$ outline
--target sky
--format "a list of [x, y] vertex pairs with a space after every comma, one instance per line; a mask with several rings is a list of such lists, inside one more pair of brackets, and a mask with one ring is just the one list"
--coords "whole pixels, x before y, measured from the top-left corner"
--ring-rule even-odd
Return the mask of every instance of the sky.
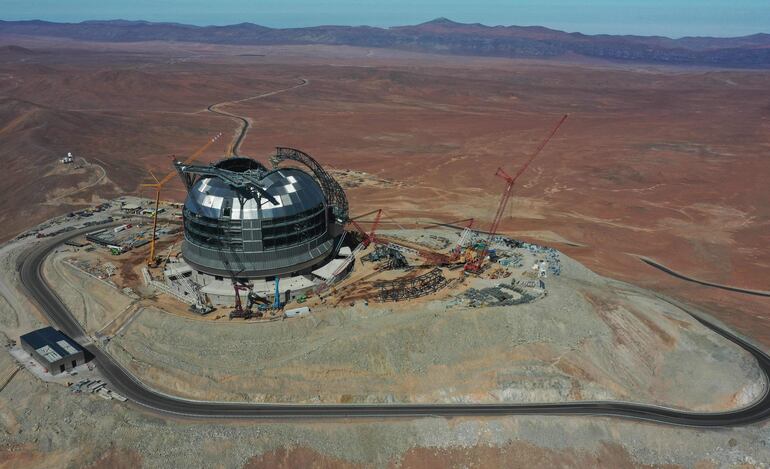
[[175, 22], [199, 25], [221, 25], [249, 22], [272, 27], [296, 27], [326, 25], [355, 25], [388, 26], [416, 24], [442, 16], [460, 22], [493, 25], [539, 25], [570, 32], [618, 34], [661, 35], [671, 37], [694, 36], [737, 36], [763, 32], [770, 33], [770, 0], [463, 0], [141, 0], [0, 0], [0, 20], [21, 20], [38, 19], [61, 22], [74, 22], [97, 19], [120, 19]]

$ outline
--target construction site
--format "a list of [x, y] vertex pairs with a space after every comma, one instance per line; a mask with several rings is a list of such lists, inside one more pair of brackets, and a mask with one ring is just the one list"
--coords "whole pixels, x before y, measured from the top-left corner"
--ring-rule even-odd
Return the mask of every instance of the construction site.
[[[500, 167], [495, 175], [501, 179], [501, 195], [491, 227], [478, 227], [473, 219], [429, 223], [395, 219], [382, 208], [352, 217], [344, 189], [322, 165], [303, 151], [279, 147], [270, 159], [271, 169], [254, 159], [232, 155], [207, 166], [193, 163], [195, 155], [184, 162], [175, 160], [170, 174], [143, 186], [156, 190], [155, 198], [124, 197], [114, 203], [112, 224], [67, 241], [73, 252], [66, 260], [69, 265], [135, 296], [159, 295], [168, 299], [163, 305], [173, 312], [214, 320], [268, 321], [308, 315], [315, 311], [372, 303], [396, 303], [400, 309], [427, 298], [448, 299], [473, 306], [512, 305], [533, 301], [547, 294], [547, 279], [561, 274], [559, 251], [510, 239], [497, 233], [517, 179], [522, 175], [567, 118], [565, 114], [513, 177]], [[161, 202], [161, 187], [174, 176], [180, 177], [188, 193], [184, 205]]]
[[[110, 32], [116, 43], [68, 37], [20, 36], [6, 20], [0, 52], [0, 143], [6, 165], [0, 242], [0, 339], [8, 353], [0, 354], [0, 460], [11, 467], [517, 467], [742, 467], [770, 460], [766, 435], [770, 410], [767, 268], [767, 138], [766, 73], [579, 57], [515, 59], [485, 55], [508, 34], [549, 35], [545, 30], [474, 26], [437, 22], [417, 27], [382, 29], [414, 44], [441, 39], [441, 44], [482, 49], [477, 57], [376, 47], [376, 30], [364, 30], [364, 45], [298, 44], [248, 45], [168, 41], [193, 30], [183, 26], [134, 23], [59, 25], [28, 21], [24, 28]], [[254, 33], [272, 40], [285, 33], [247, 25], [211, 29], [238, 40]], [[565, 34], [561, 37], [606, 50], [629, 40]], [[304, 37], [338, 37], [356, 30], [335, 27], [298, 32]], [[737, 48], [759, 54], [758, 39], [745, 38]], [[661, 38], [650, 38], [634, 47], [658, 50]]]
[[[155, 194], [123, 197], [102, 205], [91, 215], [65, 217], [19, 237], [47, 238], [52, 233], [80, 230], [48, 259], [43, 269], [49, 282], [74, 288], [61, 290], [60, 297], [94, 342], [153, 389], [191, 399], [277, 403], [325, 403], [546, 402], [622, 399], [675, 407], [724, 409], [753, 400], [764, 391], [745, 355], [735, 351], [716, 368], [708, 361], [688, 364], [707, 378], [718, 372], [735, 377], [684, 396], [666, 384], [683, 372], [681, 363], [654, 357], [661, 346], [674, 354], [698, 341], [705, 330], [680, 328], [677, 339], [665, 331], [669, 324], [686, 324], [686, 316], [671, 311], [667, 303], [632, 286], [600, 277], [553, 247], [515, 239], [498, 232], [518, 182], [567, 120], [561, 117], [517, 168], [500, 168], [492, 175], [500, 190], [491, 221], [481, 215], [458, 220], [417, 220], [391, 214], [385, 207], [354, 215], [339, 177], [361, 177], [350, 172], [330, 170], [302, 150], [280, 147], [263, 162], [233, 153], [204, 165], [195, 160], [217, 136], [184, 161], [174, 158], [169, 173], [142, 186]], [[174, 178], [180, 179], [186, 192], [184, 203], [163, 201], [163, 187]], [[258, 381], [244, 370], [259, 362]], [[722, 349], [716, 342], [704, 348], [708, 356]], [[638, 387], [640, 376], [651, 385]], [[617, 354], [612, 343], [623, 344]]]
[[[665, 384], [679, 377], [678, 362], [658, 363], [648, 352], [673, 343], [654, 315], [668, 316], [666, 303], [630, 286], [599, 277], [553, 247], [518, 240], [498, 232], [519, 181], [569, 117], [565, 114], [541, 138], [539, 144], [516, 168], [496, 168], [499, 192], [491, 221], [486, 213], [458, 220], [412, 219], [390, 213], [386, 207], [352, 215], [344, 185], [362, 178], [351, 172], [328, 169], [304, 151], [280, 146], [262, 162], [227, 150], [226, 156], [206, 165], [195, 160], [218, 136], [183, 161], [174, 158], [169, 173], [142, 186], [154, 196], [125, 196], [104, 205], [92, 215], [76, 214], [26, 236], [44, 237], [74, 229], [82, 230], [52, 256], [45, 269], [50, 280], [88, 293], [62, 292], [62, 299], [95, 342], [154, 389], [192, 399], [281, 403], [323, 403], [546, 402], [624, 399], [685, 408], [730, 408], [726, 402], [749, 402], [762, 392], [743, 356], [731, 356], [740, 365], [728, 372], [726, 366], [695, 365], [706, 377], [718, 372], [735, 375], [739, 387], [723, 385], [715, 402], [712, 389], [682, 397]], [[177, 177], [185, 189], [184, 204], [163, 201], [164, 186]], [[609, 340], [630, 344], [618, 362]], [[259, 374], [242, 373], [245, 363], [260, 363]], [[640, 374], [653, 385], [642, 389], [634, 384]], [[682, 332], [682, 346], [698, 339]]]

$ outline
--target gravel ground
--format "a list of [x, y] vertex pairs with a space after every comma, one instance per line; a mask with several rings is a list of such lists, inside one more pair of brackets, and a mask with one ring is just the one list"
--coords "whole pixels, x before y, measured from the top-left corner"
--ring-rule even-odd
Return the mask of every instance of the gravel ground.
[[[698, 430], [607, 418], [529, 416], [479, 419], [420, 419], [333, 421], [252, 422], [181, 421], [153, 417], [127, 404], [69, 392], [64, 386], [41, 382], [23, 369], [0, 393], [0, 467], [50, 468], [193, 467], [505, 467], [636, 467], [643, 465], [678, 467], [766, 467], [770, 457], [770, 425], [734, 429]], [[445, 372], [452, 359], [462, 363], [451, 379], [466, 373], [470, 380], [477, 379], [478, 354], [491, 355], [489, 370], [506, 366], [506, 354], [517, 353], [519, 378], [544, 373], [559, 384], [558, 373], [543, 366], [549, 359], [572, 363], [572, 354], [589, 353], [597, 360], [598, 352], [580, 344], [607, 344], [608, 358], [596, 366], [617, 373], [627, 366], [651, 367], [654, 376], [667, 369], [688, 379], [684, 370], [666, 362], [694, 358], [675, 354], [699, 351], [701, 360], [715, 366], [723, 382], [751, 379], [752, 369], [741, 354], [688, 322], [686, 316], [629, 286], [615, 283], [596, 285], [596, 278], [586, 271], [569, 288], [586, 290], [576, 310], [569, 304], [560, 305], [557, 286], [546, 299], [531, 305], [531, 310], [507, 311], [495, 308], [448, 311], [441, 302], [407, 314], [377, 307], [273, 324], [269, 328], [205, 324], [224, 351], [206, 359], [212, 348], [194, 349], [207, 341], [198, 340], [184, 349], [199, 360], [219, 361], [223, 370], [237, 371], [241, 360], [248, 360], [252, 371], [270, 370], [268, 358], [284, 367], [295, 362], [296, 369], [317, 368], [325, 363], [341, 363], [353, 370], [392, 370], [397, 374], [425, 374], [434, 367]], [[180, 347], [200, 333], [203, 324], [149, 310], [141, 314], [120, 341], [130, 340], [129, 333], [151, 338], [150, 329], [159, 329], [162, 336]], [[3, 268], [4, 302], [0, 302], [0, 332], [11, 338], [40, 324], [31, 307], [15, 290], [14, 269]], [[662, 346], [667, 358], [662, 363], [642, 361], [630, 363], [623, 349], [646, 345]], [[641, 345], [618, 333], [612, 326], [634, 324], [633, 317], [647, 329]], [[197, 374], [211, 365], [190, 359], [179, 362]], [[586, 394], [612, 388], [599, 380], [593, 389], [587, 383], [579, 389]], [[595, 326], [582, 325], [585, 305], [592, 306]], [[11, 368], [13, 361], [8, 353], [0, 355], [0, 370]], [[530, 384], [520, 395], [532, 396], [546, 388]], [[614, 322], [596, 311], [609, 311], [627, 322]], [[7, 268], [15, 264], [4, 250], [0, 263]], [[497, 353], [487, 342], [504, 337]], [[500, 382], [516, 380], [513, 372], [498, 378]], [[732, 364], [733, 372], [719, 368], [721, 362]], [[554, 337], [569, 338], [554, 348]], [[421, 376], [419, 382], [430, 381], [437, 374]], [[689, 385], [686, 392], [698, 394], [697, 385]], [[666, 390], [657, 389], [655, 396], [666, 397]], [[379, 372], [386, 383], [392, 375]], [[298, 381], [308, 381], [308, 375], [299, 375]], [[694, 368], [691, 375], [699, 375], [703, 370]], [[443, 339], [425, 337], [439, 333]], [[172, 326], [175, 335], [163, 330]], [[488, 349], [473, 353], [480, 345]]]
[[117, 289], [87, 275], [64, 262], [64, 260], [73, 254], [66, 249], [56, 253], [48, 259], [44, 265], [44, 273], [46, 278], [57, 291], [64, 302], [84, 326], [87, 332], [92, 333], [101, 329], [132, 303], [131, 299], [124, 295]]
[[635, 287], [597, 276], [564, 256], [562, 276], [547, 279], [548, 296], [531, 304], [481, 308], [447, 307], [451, 299], [422, 303], [414, 309], [375, 303], [316, 313], [306, 318], [259, 324], [213, 323], [184, 319], [148, 307], [108, 345], [110, 351], [154, 388], [194, 398], [241, 401], [294, 402], [538, 402], [574, 400], [628, 400], [695, 410], [721, 410], [747, 404], [764, 391], [765, 384], [751, 356], [697, 323], [679, 309]]
[[[133, 461], [150, 468], [240, 467], [282, 447], [291, 453], [301, 448], [310, 448], [313, 461], [323, 457], [331, 463], [314, 467], [338, 467], [341, 461], [373, 467], [390, 467], [405, 462], [401, 467], [436, 467], [444, 453], [474, 456], [477, 467], [494, 467], [501, 459], [492, 455], [484, 462], [484, 453], [474, 455], [476, 451], [503, 451], [510, 447], [516, 449], [514, 461], [524, 461], [528, 454], [541, 456], [528, 467], [552, 467], [555, 460], [561, 467], [632, 467], [643, 464], [657, 465], [676, 464], [685, 467], [728, 467], [740, 464], [761, 467], [770, 459], [770, 434], [768, 426], [706, 431], [603, 418], [561, 417], [520, 417], [473, 419], [403, 419], [379, 422], [370, 421], [248, 422], [232, 424], [175, 422], [150, 417], [125, 405], [85, 395], [73, 395], [60, 386], [43, 384], [24, 372], [0, 396], [2, 443], [0, 447], [0, 467], [46, 468], [51, 467], [84, 467], [92, 461], [103, 462], [92, 467], [115, 467], [104, 454], [116, 454], [120, 461]], [[279, 467], [296, 466], [301, 462], [287, 457]], [[427, 453], [417, 460], [411, 458], [418, 449]], [[462, 467], [459, 456], [452, 467]]]

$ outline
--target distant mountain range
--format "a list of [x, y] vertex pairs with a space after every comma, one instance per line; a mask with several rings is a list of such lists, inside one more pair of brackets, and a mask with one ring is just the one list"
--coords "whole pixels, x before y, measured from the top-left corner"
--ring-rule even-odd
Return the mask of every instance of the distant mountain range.
[[543, 27], [497, 26], [459, 23], [443, 18], [417, 25], [383, 28], [364, 26], [321, 26], [301, 28], [277, 29], [246, 23], [224, 26], [196, 26], [183, 24], [117, 20], [74, 23], [56, 23], [41, 21], [0, 21], [0, 34], [59, 37], [87, 41], [110, 42], [169, 41], [240, 45], [278, 45], [323, 44], [395, 49], [431, 53], [478, 56], [522, 58], [555, 58], [572, 55], [616, 61], [746, 68], [770, 68], [770, 34], [758, 34], [734, 38], [688, 37], [677, 39], [655, 36], [588, 35], [578, 33], [568, 33]]

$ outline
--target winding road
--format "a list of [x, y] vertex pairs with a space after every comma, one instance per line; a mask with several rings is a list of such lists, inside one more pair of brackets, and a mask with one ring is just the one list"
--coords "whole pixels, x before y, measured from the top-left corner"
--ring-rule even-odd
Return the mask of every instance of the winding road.
[[705, 281], [690, 277], [675, 271], [651, 259], [644, 257], [639, 257], [640, 260], [652, 267], [653, 267], [679, 279], [704, 286], [716, 288], [728, 291], [750, 295], [766, 297], [770, 297], [770, 292], [765, 291], [753, 290], [736, 287]]
[[218, 107], [235, 104], [265, 98], [306, 86], [311, 82], [308, 79], [300, 78], [299, 83], [293, 86], [233, 101], [226, 101], [210, 105], [207, 109], [210, 112], [239, 121], [240, 125], [239, 133], [236, 136], [231, 146], [231, 151], [234, 156], [239, 156], [240, 146], [246, 135], [251, 124], [247, 118], [225, 111], [217, 109]]
[[[53, 325], [78, 341], [92, 354], [100, 372], [115, 390], [128, 398], [132, 403], [140, 408], [161, 416], [172, 416], [193, 419], [273, 419], [296, 418], [304, 419], [321, 418], [398, 418], [428, 416], [454, 417], [461, 416], [544, 415], [610, 416], [650, 421], [665, 424], [698, 427], [727, 427], [747, 425], [764, 421], [770, 417], [770, 392], [766, 391], [762, 398], [749, 406], [733, 411], [709, 413], [695, 413], [651, 405], [608, 401], [529, 404], [390, 404], [386, 405], [352, 404], [342, 405], [270, 404], [237, 403], [190, 400], [165, 394], [149, 388], [116, 361], [109, 353], [92, 343], [83, 328], [46, 281], [42, 272], [43, 262], [49, 254], [64, 241], [95, 229], [90, 227], [72, 232], [42, 242], [29, 250], [18, 267], [23, 288], [38, 305]], [[770, 357], [757, 347], [735, 335], [678, 305], [674, 305], [693, 317], [703, 325], [747, 351], [755, 358], [767, 381], [770, 371]]]
[[[85, 186], [80, 188], [75, 189], [62, 195], [56, 197], [44, 203], [49, 204], [71, 196], [100, 184], [107, 176], [106, 170], [100, 164], [90, 163], [101, 170], [101, 174], [96, 181]], [[80, 158], [84, 164], [89, 164], [85, 158]], [[104, 164], [100, 159], [99, 161]]]

